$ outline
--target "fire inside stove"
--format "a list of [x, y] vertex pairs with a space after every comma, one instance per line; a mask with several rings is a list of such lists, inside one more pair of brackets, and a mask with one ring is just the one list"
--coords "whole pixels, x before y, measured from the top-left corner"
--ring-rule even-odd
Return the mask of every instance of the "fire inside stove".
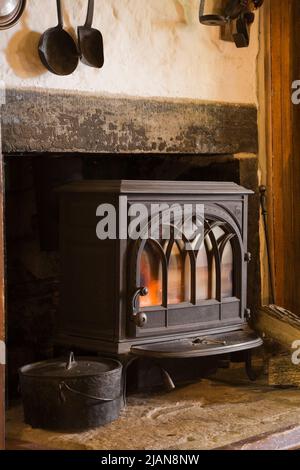
[[[216, 270], [216, 253], [213, 248], [211, 237], [207, 235], [199, 250], [191, 252], [185, 248], [185, 243], [181, 240], [162, 241], [158, 242], [150, 240], [145, 244], [140, 263], [140, 285], [148, 288], [148, 295], [140, 298], [140, 308], [161, 306], [163, 302], [163, 289], [167, 288], [167, 305], [173, 305], [191, 302], [192, 285], [195, 285], [197, 301], [214, 300], [217, 296], [216, 281], [217, 277]], [[219, 248], [219, 252], [221, 259], [221, 292], [222, 298], [230, 298], [234, 296], [233, 273], [234, 268], [232, 243], [225, 231], [217, 225], [212, 231]], [[162, 252], [164, 253], [167, 264], [167, 279], [166, 286], [164, 286]], [[194, 262], [195, 269], [191, 269]]]

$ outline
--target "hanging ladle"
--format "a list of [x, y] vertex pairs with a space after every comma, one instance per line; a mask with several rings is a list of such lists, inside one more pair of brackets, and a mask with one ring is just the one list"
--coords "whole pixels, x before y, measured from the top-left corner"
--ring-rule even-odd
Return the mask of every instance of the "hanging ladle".
[[78, 27], [78, 36], [80, 55], [81, 61], [86, 65], [97, 68], [101, 68], [104, 64], [104, 55], [103, 38], [101, 33], [99, 30], [92, 28], [93, 19], [94, 13], [94, 0], [89, 0], [88, 7], [87, 16], [86, 21], [84, 26]]
[[76, 44], [73, 39], [63, 28], [63, 21], [61, 5], [61, 0], [57, 0], [58, 26], [49, 29], [41, 36], [38, 49], [39, 49], [40, 58], [45, 67], [51, 72], [58, 75], [68, 75], [74, 72], [78, 64], [79, 58], [78, 50]]

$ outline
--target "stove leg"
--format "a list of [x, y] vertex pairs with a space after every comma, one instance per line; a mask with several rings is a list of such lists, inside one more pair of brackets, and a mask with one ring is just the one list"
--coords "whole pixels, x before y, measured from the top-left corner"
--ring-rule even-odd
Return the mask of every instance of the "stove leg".
[[138, 357], [130, 356], [132, 357], [126, 357], [126, 359], [125, 360], [121, 358], [119, 358], [123, 365], [122, 381], [123, 393], [123, 402], [125, 408], [127, 405], [127, 374], [129, 366], [133, 364], [132, 363], [138, 359]]
[[252, 364], [252, 350], [248, 350], [250, 351], [246, 351], [245, 355], [245, 367], [248, 378], [252, 381], [256, 381], [257, 377], [257, 375], [254, 370]]
[[159, 366], [161, 371], [162, 377], [162, 379], [166, 388], [169, 392], [175, 389], [176, 388], [174, 383], [169, 373], [160, 365]]
[[[122, 364], [123, 366], [122, 378], [123, 400], [123, 404], [125, 408], [127, 405], [127, 374], [129, 366], [131, 366], [135, 361], [139, 359], [139, 357], [137, 356], [124, 356], [118, 358]], [[163, 382], [166, 388], [169, 392], [175, 389], [175, 385], [170, 375], [161, 365], [157, 363], [157, 365], [159, 368], [161, 372]]]

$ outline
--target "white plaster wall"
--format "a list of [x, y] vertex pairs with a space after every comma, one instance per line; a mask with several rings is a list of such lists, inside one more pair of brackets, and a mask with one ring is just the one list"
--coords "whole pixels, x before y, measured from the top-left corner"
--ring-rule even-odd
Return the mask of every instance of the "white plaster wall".
[[[20, 23], [12, 29], [0, 33], [0, 78], [8, 87], [45, 88], [66, 89], [137, 96], [176, 97], [227, 102], [256, 103], [256, 59], [258, 51], [258, 17], [252, 29], [251, 46], [247, 49], [237, 49], [234, 44], [219, 40], [220, 28], [211, 28], [200, 25], [198, 18], [199, 0], [95, 0], [96, 8], [94, 26], [102, 30], [105, 46], [105, 67], [100, 71], [80, 64], [75, 73], [67, 77], [58, 77], [46, 71], [40, 63], [37, 53], [37, 45], [41, 32], [57, 24], [56, 7], [56, 0], [28, 0], [27, 10]], [[76, 26], [84, 23], [87, 5], [87, 0], [63, 0], [66, 28], [74, 34]]]

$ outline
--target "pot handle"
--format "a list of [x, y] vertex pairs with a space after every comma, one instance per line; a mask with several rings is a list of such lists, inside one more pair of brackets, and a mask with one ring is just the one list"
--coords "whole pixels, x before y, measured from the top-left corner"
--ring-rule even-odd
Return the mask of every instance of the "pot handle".
[[65, 393], [64, 395], [63, 389], [65, 389], [74, 394], [93, 400], [101, 402], [110, 402], [115, 400], [116, 399], [102, 398], [93, 396], [79, 391], [74, 389], [69, 386], [68, 386], [64, 381], [59, 384], [59, 389], [60, 397], [62, 402], [65, 402], [66, 400]]
[[66, 364], [66, 370], [70, 370], [76, 365], [75, 356], [73, 352], [70, 352], [70, 354], [68, 360]]

